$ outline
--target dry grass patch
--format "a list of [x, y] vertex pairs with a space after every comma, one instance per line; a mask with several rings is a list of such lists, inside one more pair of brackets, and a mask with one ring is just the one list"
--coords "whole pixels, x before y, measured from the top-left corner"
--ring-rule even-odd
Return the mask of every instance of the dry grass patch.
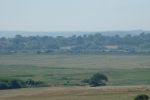
[[59, 87], [43, 88], [24, 89], [14, 90], [8, 90], [0, 91], [0, 100], [133, 100], [133, 99], [137, 94], [144, 93], [148, 95], [150, 95], [150, 86], [115, 86], [115, 87], [108, 86], [106, 87], [66, 87], [68, 88], [63, 87]]

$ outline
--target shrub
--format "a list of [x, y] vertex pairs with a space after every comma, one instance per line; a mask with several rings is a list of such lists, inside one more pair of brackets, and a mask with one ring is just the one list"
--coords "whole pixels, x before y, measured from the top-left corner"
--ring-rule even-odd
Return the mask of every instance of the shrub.
[[102, 86], [106, 85], [106, 83], [108, 80], [107, 76], [104, 76], [106, 75], [99, 73], [94, 74], [91, 78], [90, 78], [88, 83], [92, 86]]
[[9, 83], [9, 87], [13, 89], [16, 88], [20, 88], [24, 86], [23, 83], [23, 81], [19, 80], [18, 80], [14, 79], [16, 80], [11, 80]]
[[1, 79], [0, 82], [0, 90], [5, 89], [11, 89], [22, 88], [35, 87], [39, 87], [48, 86], [45, 84], [41, 81], [36, 81], [29, 79], [25, 81], [17, 79]]
[[87, 83], [91, 86], [102, 86], [106, 85], [106, 83], [108, 80], [107, 76], [104, 76], [106, 75], [99, 73], [97, 73], [93, 75], [90, 79], [86, 79], [82, 80], [83, 83]]
[[144, 94], [139, 94], [141, 95], [137, 95], [134, 100], [148, 100], [149, 98], [149, 96]]
[[8, 84], [5, 82], [0, 82], [0, 89], [7, 89], [8, 88]]
[[46, 84], [45, 84], [41, 81], [35, 81], [31, 79], [27, 79], [29, 80], [25, 81], [26, 86], [29, 87], [39, 87], [46, 86]]

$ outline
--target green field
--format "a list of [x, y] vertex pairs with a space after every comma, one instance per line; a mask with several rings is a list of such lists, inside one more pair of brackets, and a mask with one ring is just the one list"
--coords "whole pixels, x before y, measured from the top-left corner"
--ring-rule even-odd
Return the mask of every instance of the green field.
[[17, 54], [19, 55], [0, 55], [0, 77], [1, 79], [6, 78], [16, 78], [24, 80], [25, 79], [31, 79], [43, 81], [51, 86], [75, 86], [84, 85], [81, 81], [88, 78], [92, 75], [97, 72], [99, 72], [103, 73], [107, 75], [109, 80], [108, 85], [149, 85], [150, 83], [150, 56], [144, 55], [32, 55], [24, 55], [26, 54], [22, 55]]

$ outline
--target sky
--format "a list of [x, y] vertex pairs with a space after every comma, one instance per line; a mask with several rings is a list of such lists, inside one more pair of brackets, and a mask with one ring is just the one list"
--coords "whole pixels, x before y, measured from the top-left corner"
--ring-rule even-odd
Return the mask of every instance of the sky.
[[0, 31], [43, 31], [47, 32], [54, 31], [102, 31], [123, 30], [135, 30], [139, 29], [146, 30], [150, 30], [150, 0], [0, 0]]

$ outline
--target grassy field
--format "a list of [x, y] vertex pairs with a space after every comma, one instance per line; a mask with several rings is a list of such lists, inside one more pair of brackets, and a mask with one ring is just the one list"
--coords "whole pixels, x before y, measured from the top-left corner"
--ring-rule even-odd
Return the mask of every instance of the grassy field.
[[150, 87], [148, 86], [124, 86], [120, 87], [116, 86], [112, 87], [108, 86], [110, 87], [71, 87], [67, 88], [61, 87], [41, 88], [22, 89], [12, 90], [1, 90], [0, 93], [0, 100], [134, 100], [134, 96], [135, 97], [139, 94], [146, 94], [150, 96]]
[[43, 81], [47, 83], [51, 86], [63, 86], [84, 85], [80, 82], [84, 79], [88, 78], [92, 75], [97, 72], [99, 72], [103, 73], [107, 75], [109, 79], [108, 85], [149, 85], [150, 83], [150, 56], [144, 55], [35, 55], [31, 54], [33, 55], [0, 55], [0, 79], [5, 78], [12, 78], [27, 79], [31, 79]]
[[[0, 100], [133, 100], [136, 95], [141, 94], [146, 94], [150, 96], [150, 56], [144, 55], [35, 55], [0, 55], [0, 79], [12, 78], [25, 80], [27, 79], [31, 79], [43, 81], [52, 87], [34, 88], [19, 89], [5, 90], [0, 90]], [[79, 86], [84, 85], [81, 81], [90, 77], [96, 72], [100, 72], [106, 74], [109, 80], [108, 86], [104, 87], [97, 87]]]

